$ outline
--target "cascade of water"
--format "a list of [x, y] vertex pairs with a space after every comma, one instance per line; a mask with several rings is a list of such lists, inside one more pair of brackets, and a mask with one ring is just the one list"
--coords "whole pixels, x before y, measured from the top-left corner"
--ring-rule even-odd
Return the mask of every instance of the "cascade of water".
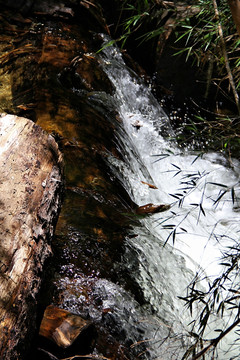
[[[118, 50], [113, 47], [107, 47], [101, 55], [102, 66], [115, 87], [114, 101], [122, 122], [117, 124], [118, 130], [119, 144], [124, 160], [120, 160], [109, 154], [108, 158], [109, 166], [122, 183], [134, 202], [140, 206], [149, 203], [159, 204], [166, 203], [172, 206], [167, 212], [152, 215], [141, 219], [141, 226], [133, 229], [133, 234], [139, 235], [135, 237], [129, 237], [124, 257], [125, 263], [132, 275], [141, 287], [146, 301], [158, 316], [170, 325], [174, 324], [176, 331], [180, 330], [182, 324], [189, 320], [187, 316], [183, 311], [183, 303], [178, 300], [178, 296], [185, 296], [187, 286], [192, 280], [196, 272], [201, 272], [210, 278], [220, 274], [223, 265], [219, 265], [222, 254], [228, 246], [233, 246], [237, 242], [239, 227], [238, 199], [239, 191], [239, 163], [235, 161], [228, 167], [223, 157], [214, 153], [207, 154], [201, 157], [196, 154], [185, 151], [180, 151], [173, 141], [174, 135], [167, 117], [149, 89], [128, 70]], [[139, 259], [138, 264], [131, 265], [131, 261], [135, 256]], [[156, 188], [149, 187], [146, 183], [152, 183]], [[234, 206], [233, 206], [233, 188], [234, 190]]]

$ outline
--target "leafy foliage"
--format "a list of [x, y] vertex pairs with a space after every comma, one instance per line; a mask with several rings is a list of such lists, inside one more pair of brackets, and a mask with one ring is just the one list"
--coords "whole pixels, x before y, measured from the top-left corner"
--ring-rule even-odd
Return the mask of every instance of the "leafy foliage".
[[[189, 286], [187, 296], [181, 298], [186, 304], [192, 315], [194, 306], [198, 306], [199, 312], [192, 324], [193, 331], [190, 333], [195, 340], [193, 345], [187, 350], [182, 359], [183, 360], [188, 358], [192, 353], [193, 348], [195, 353], [192, 359], [197, 359], [203, 356], [211, 350], [213, 360], [217, 352], [217, 346], [222, 339], [229, 333], [234, 330], [236, 335], [235, 340], [235, 346], [239, 339], [239, 332], [238, 327], [240, 323], [239, 303], [240, 297], [239, 277], [240, 263], [240, 255], [237, 243], [236, 246], [230, 247], [227, 252], [223, 254], [222, 261], [223, 271], [213, 282], [209, 282], [206, 290], [199, 289], [198, 285], [201, 281], [197, 274], [193, 281]], [[215, 329], [216, 336], [209, 339], [204, 339], [209, 323], [216, 322], [220, 319], [226, 320], [221, 323], [220, 328]]]
[[[167, 39], [170, 33], [175, 36], [175, 56], [184, 56], [188, 63], [198, 67], [201, 74], [201, 86], [205, 85], [205, 93], [203, 92], [203, 97], [206, 101], [210, 99], [211, 106], [214, 110], [203, 109], [200, 103], [192, 105], [196, 112], [176, 124], [178, 135], [178, 144], [185, 146], [190, 144], [196, 148], [221, 150], [228, 153], [229, 157], [234, 156], [238, 153], [240, 144], [239, 131], [239, 115], [235, 115], [234, 102], [240, 112], [240, 105], [238, 97], [238, 93], [240, 86], [240, 41], [235, 28], [227, 1], [204, 0], [194, 1], [189, 5], [185, 4], [159, 0], [123, 0], [118, 23], [118, 29], [121, 35], [115, 40], [120, 43], [122, 47], [127, 46], [129, 38], [134, 38], [138, 44], [157, 38], [160, 43]], [[219, 104], [224, 98], [231, 108], [230, 112], [224, 112]], [[220, 37], [219, 26], [224, 35]], [[217, 15], [214, 6], [214, 1], [217, 5]]]
[[[176, 38], [176, 56], [186, 53], [186, 60], [192, 59], [192, 63], [197, 65], [207, 74], [206, 81], [206, 97], [208, 94], [210, 82], [214, 84], [227, 98], [232, 97], [225, 90], [222, 84], [229, 80], [229, 75], [226, 69], [226, 62], [223, 51], [221, 37], [219, 33], [219, 24], [223, 31], [226, 49], [237, 90], [240, 86], [239, 54], [240, 48], [240, 41], [237, 35], [235, 27], [227, 1], [218, 2], [218, 17], [216, 13], [213, 0], [201, 0], [194, 2], [189, 6], [167, 1], [155, 0], [124, 0], [118, 25], [121, 35], [116, 41], [120, 42], [123, 48], [131, 35], [137, 32], [137, 37], [135, 37], [139, 44], [144, 41], [148, 41], [155, 37], [158, 37], [165, 32], [169, 32], [169, 26], [166, 26], [167, 19], [172, 18], [170, 26], [175, 34]], [[146, 23], [151, 30], [146, 31]], [[141, 27], [141, 35], [139, 30]], [[184, 43], [184, 47], [180, 46]]]
[[[124, 47], [131, 36], [137, 34], [134, 39], [140, 44], [145, 41], [149, 40], [160, 35], [164, 30], [162, 26], [164, 22], [162, 20], [163, 14], [165, 7], [165, 1], [159, 0], [123, 0], [119, 17], [116, 27], [115, 31], [121, 34], [117, 39], [113, 40], [119, 43], [122, 49]], [[147, 26], [148, 24], [151, 29], [150, 31], [146, 31]], [[170, 5], [170, 10], [168, 5], [168, 10], [173, 11], [172, 5]], [[139, 33], [138, 29], [141, 29], [140, 33]]]
[[[219, 88], [226, 98], [232, 96], [234, 100], [234, 88], [239, 89], [240, 83], [239, 61], [240, 42], [235, 30], [235, 26], [232, 20], [230, 9], [226, 1], [217, 3], [215, 0], [200, 0], [196, 6], [197, 14], [192, 18], [187, 17], [178, 23], [180, 24], [177, 42], [185, 38], [185, 44], [184, 48], [179, 50], [176, 54], [186, 52], [186, 60], [191, 56], [194, 62], [205, 71], [207, 75], [206, 80], [206, 91], [205, 96], [208, 97], [210, 82]], [[233, 95], [225, 90], [227, 86], [223, 87], [222, 84], [228, 80], [232, 89]], [[235, 99], [236, 104], [239, 108], [239, 100]]]
[[197, 115], [193, 115], [184, 120], [176, 130], [178, 143], [182, 148], [187, 146], [196, 150], [206, 151], [211, 150], [224, 152], [229, 158], [234, 157], [238, 157], [239, 152], [240, 140], [239, 132], [240, 120], [238, 116], [210, 113], [206, 114], [205, 109]]

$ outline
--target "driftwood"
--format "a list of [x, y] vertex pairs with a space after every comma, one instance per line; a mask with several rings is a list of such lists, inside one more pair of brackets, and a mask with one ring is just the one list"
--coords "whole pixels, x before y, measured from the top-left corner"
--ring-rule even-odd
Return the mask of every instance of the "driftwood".
[[50, 304], [46, 309], [40, 326], [39, 335], [44, 337], [56, 343], [59, 347], [66, 348], [72, 345], [73, 343], [82, 332], [84, 330], [90, 325], [90, 321], [84, 319], [78, 315], [72, 313], [66, 310], [56, 307]]
[[169, 204], [165, 204], [155, 205], [151, 203], [144, 205], [137, 208], [136, 210], [136, 214], [140, 215], [147, 214], [153, 214], [169, 210], [171, 206]]
[[51, 253], [50, 241], [53, 234], [62, 198], [62, 156], [54, 139], [31, 121], [26, 119], [11, 115], [1, 115], [0, 120], [0, 164], [1, 168], [0, 177], [0, 316], [0, 359], [22, 359], [25, 349], [30, 343], [34, 328], [36, 298], [41, 282], [41, 277], [44, 263]]
[[155, 185], [148, 183], [144, 181], [141, 181], [142, 184], [147, 185], [148, 185], [149, 188], [154, 189], [158, 189]]

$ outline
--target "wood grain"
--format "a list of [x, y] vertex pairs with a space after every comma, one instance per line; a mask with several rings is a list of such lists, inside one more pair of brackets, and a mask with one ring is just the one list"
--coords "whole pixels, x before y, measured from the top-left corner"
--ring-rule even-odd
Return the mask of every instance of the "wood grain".
[[0, 122], [0, 250], [0, 359], [21, 359], [21, 355], [25, 350], [25, 346], [30, 343], [25, 338], [30, 340], [34, 325], [36, 297], [40, 287], [43, 268], [44, 263], [51, 253], [50, 241], [53, 235], [61, 203], [62, 193], [62, 181], [63, 165], [62, 156], [54, 139], [30, 120], [11, 115], [1, 115]]

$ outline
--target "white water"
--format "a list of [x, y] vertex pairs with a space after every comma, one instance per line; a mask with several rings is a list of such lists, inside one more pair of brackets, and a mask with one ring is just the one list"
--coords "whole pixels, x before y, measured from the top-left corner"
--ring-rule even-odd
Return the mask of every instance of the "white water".
[[[148, 88], [127, 69], [119, 52], [114, 48], [108, 47], [101, 56], [103, 69], [108, 75], [115, 87], [114, 101], [122, 122], [117, 125], [119, 147], [124, 158], [123, 162], [110, 154], [108, 159], [114, 173], [120, 180], [134, 202], [140, 206], [148, 203], [159, 204], [171, 204], [171, 209], [165, 212], [152, 215], [141, 220], [141, 226], [131, 230], [137, 237], [129, 237], [125, 255], [123, 259], [126, 263], [136, 280], [141, 287], [146, 301], [160, 318], [170, 325], [178, 332], [186, 325], [190, 318], [178, 296], [185, 296], [187, 286], [192, 280], [196, 273], [206, 274], [210, 279], [221, 273], [223, 267], [219, 263], [226, 246], [237, 245], [240, 215], [237, 211], [238, 207], [239, 179], [239, 164], [235, 161], [230, 168], [224, 158], [214, 152], [197, 159], [197, 154], [180, 151], [174, 143], [174, 135], [167, 117]], [[139, 257], [139, 265], [131, 265], [132, 256]], [[158, 189], [152, 189], [141, 181], [155, 185]], [[223, 352], [218, 359], [231, 359]], [[235, 190], [235, 201], [233, 205], [231, 188]], [[220, 200], [216, 201], [221, 193], [226, 190], [225, 194]], [[173, 232], [164, 248], [163, 245], [171, 232]], [[172, 225], [171, 229], [164, 228], [165, 225]], [[184, 200], [179, 207], [179, 199], [184, 199]], [[216, 184], [225, 184], [226, 188]], [[137, 122], [139, 129], [134, 126]]]

